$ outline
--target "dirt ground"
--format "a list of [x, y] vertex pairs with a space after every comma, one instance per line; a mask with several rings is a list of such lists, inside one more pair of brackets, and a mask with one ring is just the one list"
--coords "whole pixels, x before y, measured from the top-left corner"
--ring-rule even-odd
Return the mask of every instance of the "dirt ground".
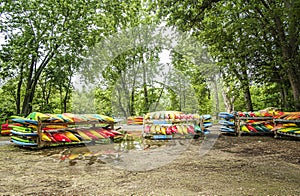
[[219, 135], [214, 131], [208, 137], [195, 140], [182, 140], [163, 142], [143, 141], [142, 145], [138, 141], [116, 144], [101, 144], [85, 147], [60, 147], [38, 150], [30, 150], [17, 147], [6, 142], [9, 138], [2, 137], [0, 148], [0, 195], [300, 195], [300, 141], [282, 138], [278, 139], [268, 136], [245, 136], [239, 137]]

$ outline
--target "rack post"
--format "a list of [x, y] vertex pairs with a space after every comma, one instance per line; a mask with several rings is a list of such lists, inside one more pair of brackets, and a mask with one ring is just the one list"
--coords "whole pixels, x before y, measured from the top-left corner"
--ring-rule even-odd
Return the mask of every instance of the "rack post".
[[37, 143], [39, 148], [42, 147], [42, 126], [40, 118], [38, 116], [37, 134], [38, 132]]

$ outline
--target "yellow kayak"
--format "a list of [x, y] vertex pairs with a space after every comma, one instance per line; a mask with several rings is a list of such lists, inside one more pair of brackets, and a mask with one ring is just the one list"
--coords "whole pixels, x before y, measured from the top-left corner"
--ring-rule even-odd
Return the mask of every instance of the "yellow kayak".
[[51, 139], [44, 133], [42, 133], [42, 139], [41, 137], [42, 141], [46, 141], [51, 142]]
[[85, 140], [91, 141], [92, 139], [83, 132], [81, 131], [77, 131], [80, 136]]
[[160, 134], [160, 129], [161, 131], [160, 126], [161, 125], [156, 125], [155, 130], [157, 134]]
[[269, 124], [265, 124], [264, 126], [268, 129], [270, 130], [274, 128], [275, 127]]
[[182, 127], [179, 125], [177, 126], [176, 126], [179, 134], [184, 134], [183, 131]]
[[162, 126], [160, 129], [160, 132], [165, 135], [166, 135], [166, 128]]
[[72, 133], [68, 131], [67, 131], [65, 132], [64, 132], [67, 137], [71, 140], [75, 142], [80, 142], [80, 140]]
[[105, 137], [98, 133], [97, 131], [93, 130], [89, 130], [89, 132], [96, 136], [96, 137], [100, 139], [104, 139]]
[[241, 126], [241, 131], [249, 133], [251, 131], [244, 125]]
[[182, 129], [184, 134], [188, 134], [188, 130], [187, 126], [183, 125], [182, 124]]
[[155, 134], [156, 132], [155, 124], [154, 126], [153, 124], [150, 128], [150, 133]]
[[278, 130], [278, 132], [286, 133], [292, 131], [299, 131], [300, 129], [300, 128], [291, 127], [289, 128], [283, 128]]

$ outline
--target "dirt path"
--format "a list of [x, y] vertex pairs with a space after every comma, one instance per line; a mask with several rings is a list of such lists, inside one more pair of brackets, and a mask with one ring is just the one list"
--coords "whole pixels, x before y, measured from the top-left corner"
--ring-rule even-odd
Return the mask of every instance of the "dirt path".
[[[254, 137], [246, 136], [242, 137], [220, 136], [208, 153], [202, 156], [199, 150], [208, 147], [209, 139], [184, 142], [171, 142], [160, 145], [156, 144], [150, 145], [146, 150], [140, 149], [128, 151], [120, 154], [113, 150], [116, 146], [106, 145], [96, 146], [102, 149], [99, 153], [81, 155], [93, 150], [94, 147], [57, 148], [40, 150], [29, 150], [21, 149], [12, 145], [0, 145], [1, 174], [0, 187], [0, 195], [300, 195], [300, 141], [281, 139], [275, 139], [271, 137]], [[71, 152], [79, 155], [75, 160], [62, 160], [63, 155]], [[154, 164], [154, 168], [146, 167], [138, 171], [131, 170], [135, 163], [138, 168], [143, 162], [147, 165]], [[177, 147], [181, 147], [183, 151], [179, 153]], [[166, 160], [166, 156], [174, 157], [170, 160]], [[164, 161], [164, 164], [156, 164]], [[130, 171], [123, 168], [131, 168]], [[150, 161], [148, 156], [152, 156]]]

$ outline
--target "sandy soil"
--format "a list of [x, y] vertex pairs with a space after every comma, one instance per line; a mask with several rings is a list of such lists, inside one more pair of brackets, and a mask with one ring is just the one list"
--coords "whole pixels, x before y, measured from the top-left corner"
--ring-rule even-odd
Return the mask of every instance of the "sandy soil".
[[[138, 141], [119, 144], [106, 144], [84, 147], [61, 147], [38, 150], [30, 150], [17, 147], [8, 144], [0, 145], [0, 160], [1, 165], [0, 172], [0, 195], [300, 195], [300, 140], [277, 139], [267, 136], [244, 136], [240, 137], [226, 136], [217, 136], [213, 130], [211, 136], [197, 140], [182, 140], [163, 142], [144, 141], [142, 146]], [[0, 140], [8, 140], [8, 138], [1, 138]], [[65, 158], [72, 154], [73, 157]]]

